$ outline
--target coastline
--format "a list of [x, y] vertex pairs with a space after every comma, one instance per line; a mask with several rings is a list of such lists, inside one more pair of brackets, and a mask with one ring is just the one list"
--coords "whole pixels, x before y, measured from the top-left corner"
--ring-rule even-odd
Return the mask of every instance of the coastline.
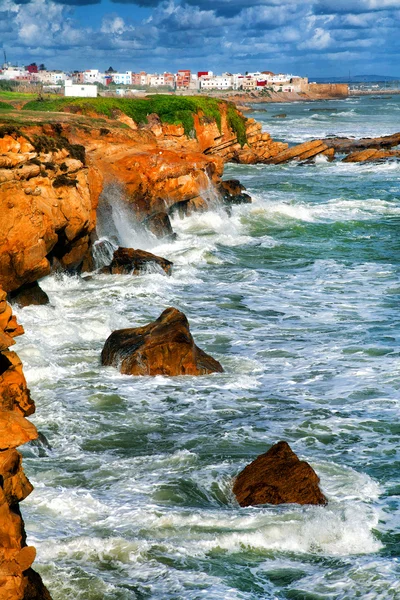
[[[263, 163], [268, 152], [277, 157], [283, 155], [286, 160], [294, 152], [271, 140], [269, 134], [261, 133], [261, 125], [252, 119], [245, 120], [248, 147], [241, 147], [228, 124], [228, 115], [224, 112], [221, 116], [221, 128], [203, 117], [195, 114], [196, 139], [186, 136], [183, 126], [162, 123], [154, 114], [145, 127], [138, 127], [122, 115], [113, 123], [82, 115], [54, 112], [52, 123], [49, 114], [37, 113], [35, 125], [23, 128], [22, 135], [15, 139], [16, 133], [3, 136], [4, 155], [3, 186], [12, 192], [15, 206], [10, 206], [4, 201], [5, 211], [28, 205], [35, 208], [36, 221], [43, 210], [43, 224], [32, 224], [32, 237], [38, 235], [39, 241], [33, 248], [27, 244], [22, 253], [20, 245], [25, 235], [15, 233], [13, 246], [6, 249], [19, 261], [8, 267], [9, 280], [8, 290], [17, 289], [60, 267], [74, 271], [76, 264], [83, 260], [91, 243], [98, 198], [111, 177], [120, 181], [130, 193], [131, 209], [137, 204], [138, 213], [149, 225], [149, 218], [166, 211], [163, 195], [168, 197], [172, 225], [177, 214], [194, 218], [208, 209], [208, 197], [221, 183], [224, 164], [228, 161], [252, 165], [257, 155]], [[299, 153], [302, 159], [321, 154], [328, 159], [330, 147], [322, 146], [326, 140], [314, 140]], [[244, 196], [241, 188], [226, 190], [228, 200]], [[22, 222], [30, 214], [21, 210], [17, 219]], [[29, 140], [37, 135], [41, 137], [32, 147]], [[228, 360], [217, 343], [218, 355]], [[91, 368], [96, 372], [97, 366], [94, 358]], [[167, 289], [165, 302], [169, 301], [167, 284], [162, 285]], [[85, 285], [94, 285], [89, 276]], [[90, 319], [81, 326], [90, 328]], [[43, 209], [51, 205], [51, 213]], [[82, 356], [88, 347], [82, 346]], [[229, 474], [234, 471], [235, 467], [229, 467]], [[299, 174], [309, 167], [305, 164]], [[233, 374], [227, 369], [227, 378]], [[70, 140], [68, 147], [63, 138]], [[283, 211], [287, 210], [287, 204], [283, 204]], [[103, 319], [103, 308], [99, 313]], [[63, 127], [59, 122], [64, 118]], [[165, 240], [172, 239], [166, 234]], [[76, 289], [78, 295], [83, 291]]]

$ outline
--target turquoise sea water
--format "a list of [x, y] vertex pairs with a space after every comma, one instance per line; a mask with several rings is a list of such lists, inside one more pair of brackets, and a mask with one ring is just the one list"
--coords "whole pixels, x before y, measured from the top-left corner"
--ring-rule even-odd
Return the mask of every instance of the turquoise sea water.
[[[114, 213], [121, 244], [144, 247], [175, 261], [173, 277], [154, 272], [139, 277], [98, 275], [89, 280], [51, 277], [42, 282], [52, 306], [24, 308], [17, 313], [27, 332], [17, 346], [38, 411], [32, 419], [52, 446], [24, 447], [25, 469], [36, 489], [22, 505], [30, 543], [38, 548], [37, 566], [56, 600], [145, 599], [223, 600], [290, 599], [298, 600], [399, 599], [399, 520], [400, 254], [400, 164], [394, 163], [355, 165], [318, 159], [306, 165], [260, 166], [227, 166], [226, 177], [239, 177], [255, 200], [251, 206], [235, 207], [231, 219], [217, 207], [208, 213], [173, 222], [179, 238], [169, 245], [143, 236], [126, 217]], [[157, 317], [166, 306], [176, 306], [187, 314], [196, 343], [221, 361], [226, 373], [196, 378], [131, 378], [98, 364], [103, 343], [113, 329], [144, 324]], [[389, 134], [400, 130], [400, 96], [379, 100], [368, 98], [307, 104], [269, 105], [254, 115], [275, 138], [294, 143], [331, 134], [360, 136]], [[295, 452], [315, 468], [329, 502], [327, 508], [292, 506], [239, 508], [231, 493], [232, 477], [280, 438], [289, 442]], [[273, 119], [274, 114], [287, 112], [287, 119]]]

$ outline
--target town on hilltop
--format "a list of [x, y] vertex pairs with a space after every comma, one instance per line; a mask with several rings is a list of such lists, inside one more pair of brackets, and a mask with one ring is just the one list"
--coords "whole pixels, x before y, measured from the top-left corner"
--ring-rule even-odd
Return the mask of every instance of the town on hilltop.
[[[152, 88], [168, 91], [204, 92], [215, 90], [220, 91], [243, 91], [247, 92], [269, 90], [273, 92], [295, 92], [300, 93], [308, 91], [308, 78], [287, 74], [275, 74], [271, 71], [238, 73], [232, 74], [227, 72], [220, 75], [215, 74], [211, 71], [200, 71], [196, 73], [186, 69], [180, 70], [175, 73], [166, 72], [162, 74], [130, 71], [118, 72], [111, 68], [104, 72], [94, 69], [80, 71], [66, 72], [59, 70], [46, 70], [44, 63], [38, 66], [35, 62], [23, 67], [15, 66], [5, 62], [0, 70], [0, 80], [13, 81], [30, 84], [39, 84], [54, 91], [60, 91], [65, 84], [65, 95], [97, 95], [97, 87], [103, 90], [111, 90], [119, 95], [127, 95]], [[117, 89], [116, 86], [126, 86]], [[92, 90], [87, 86], [93, 86]]]

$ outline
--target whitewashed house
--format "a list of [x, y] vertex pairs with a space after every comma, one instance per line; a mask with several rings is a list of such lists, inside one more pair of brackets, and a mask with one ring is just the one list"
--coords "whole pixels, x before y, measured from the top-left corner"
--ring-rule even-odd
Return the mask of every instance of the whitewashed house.
[[118, 85], [131, 85], [132, 83], [132, 71], [127, 71], [123, 73], [112, 73], [113, 82]]
[[75, 84], [70, 80], [65, 80], [65, 88], [64, 93], [65, 97], [72, 97], [93, 98], [97, 98], [98, 92], [97, 85], [87, 84]]
[[200, 89], [204, 91], [211, 90], [227, 90], [233, 88], [233, 80], [232, 75], [226, 74], [221, 75], [211, 76], [201, 76], [199, 79], [200, 85]]
[[91, 84], [98, 83], [105, 84], [105, 73], [103, 73], [96, 69], [88, 69], [90, 70], [85, 70], [83, 73], [83, 83], [86, 84]]
[[62, 71], [56, 70], [55, 71], [41, 70], [36, 75], [37, 80], [44, 84], [53, 85], [59, 85], [64, 82], [66, 78], [66, 74]]

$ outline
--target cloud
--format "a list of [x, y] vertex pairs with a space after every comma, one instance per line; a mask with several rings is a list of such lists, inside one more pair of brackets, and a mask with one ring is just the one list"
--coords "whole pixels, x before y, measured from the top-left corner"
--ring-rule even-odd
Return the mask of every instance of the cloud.
[[110, 64], [122, 70], [133, 69], [161, 70], [185, 67], [196, 69], [208, 68], [215, 71], [267, 69], [309, 74], [310, 66], [314, 69], [312, 75], [343, 74], [343, 57], [353, 63], [345, 66], [346, 70], [363, 72], [366, 64], [374, 70], [374, 62], [387, 73], [395, 74], [399, 58], [398, 26], [400, 18], [400, 0], [273, 0], [3, 0], [0, 0], [0, 22], [1, 42], [12, 61], [47, 62], [48, 66], [67, 69], [84, 68], [107, 68]]

